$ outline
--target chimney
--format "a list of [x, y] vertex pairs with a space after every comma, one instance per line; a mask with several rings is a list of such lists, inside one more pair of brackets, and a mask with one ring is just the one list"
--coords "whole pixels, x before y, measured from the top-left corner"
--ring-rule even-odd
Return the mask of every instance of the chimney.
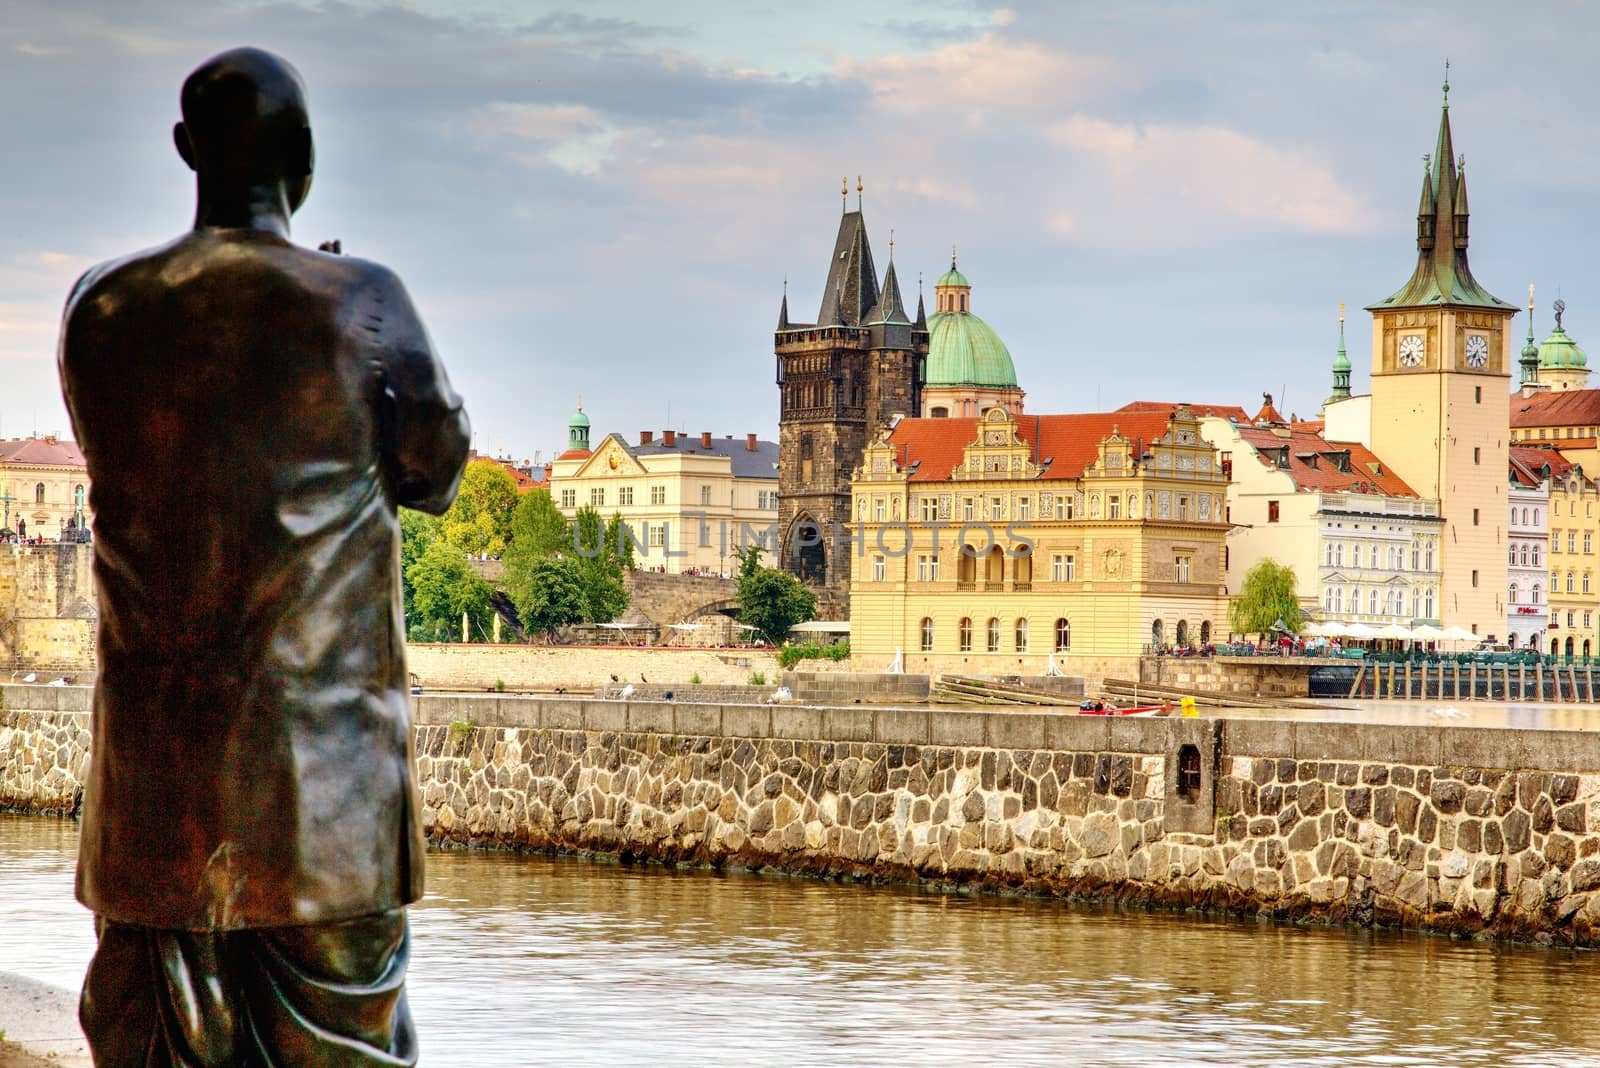
[[647, 430], [641, 430], [639, 436], [639, 445], [648, 445], [652, 443], [653, 439], [653, 431]]
[[746, 434], [746, 447], [748, 451], [757, 451], [757, 435], [753, 433]]
[[676, 446], [676, 432], [669, 429], [663, 431], [662, 438], [662, 444], [668, 448], [672, 448]]
[[701, 447], [704, 449], [710, 449], [712, 442], [712, 436], [711, 432], [702, 432], [701, 437]]

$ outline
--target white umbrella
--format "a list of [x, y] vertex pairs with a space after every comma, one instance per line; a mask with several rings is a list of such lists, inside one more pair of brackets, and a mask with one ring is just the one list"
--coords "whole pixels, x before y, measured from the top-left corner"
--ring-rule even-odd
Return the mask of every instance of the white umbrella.
[[1479, 636], [1471, 631], [1458, 625], [1453, 625], [1444, 629], [1441, 635], [1441, 640], [1452, 641], [1477, 641]]
[[1410, 628], [1398, 623], [1390, 623], [1379, 630], [1379, 638], [1409, 640], [1415, 636]]
[[1374, 639], [1382, 636], [1379, 629], [1362, 623], [1351, 623], [1346, 626], [1343, 633], [1350, 637], [1358, 639]]
[[1317, 622], [1306, 625], [1301, 632], [1302, 636], [1321, 637], [1331, 637], [1341, 633], [1340, 624], [1328, 622]]
[[1427, 623], [1413, 628], [1412, 634], [1415, 639], [1423, 641], [1438, 641], [1446, 636], [1444, 631]]

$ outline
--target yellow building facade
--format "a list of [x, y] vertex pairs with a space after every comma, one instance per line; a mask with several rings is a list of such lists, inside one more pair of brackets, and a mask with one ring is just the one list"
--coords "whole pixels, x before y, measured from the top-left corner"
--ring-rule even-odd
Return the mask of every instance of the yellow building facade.
[[1421, 497], [1439, 500], [1442, 517], [1440, 621], [1486, 635], [1502, 633], [1506, 622], [1508, 493], [1504, 474], [1510, 431], [1507, 407], [1512, 349], [1511, 320], [1518, 310], [1488, 293], [1473, 279], [1467, 263], [1468, 223], [1466, 180], [1454, 153], [1446, 102], [1436, 148], [1425, 169], [1417, 230], [1418, 262], [1411, 279], [1397, 293], [1368, 307], [1374, 318], [1370, 444]]
[[578, 428], [575, 418], [569, 449], [549, 465], [550, 493], [559, 510], [570, 519], [584, 506], [593, 507], [605, 520], [619, 513], [633, 534], [637, 567], [670, 573], [731, 574], [739, 567], [735, 549], [752, 543], [766, 547], [769, 564], [775, 551], [778, 509], [777, 444], [748, 435], [738, 438], [727, 436], [641, 433], [638, 445], [629, 445], [620, 435], [609, 434], [591, 451], [587, 444], [587, 420]]
[[76, 444], [53, 436], [0, 440], [0, 528], [29, 539], [64, 540], [77, 528], [81, 516], [85, 523], [92, 518], [86, 462]]
[[1597, 568], [1596, 541], [1600, 534], [1600, 489], [1575, 466], [1562, 475], [1551, 479], [1549, 505], [1549, 620], [1544, 651], [1553, 655], [1590, 656], [1600, 655], [1600, 572]]
[[868, 448], [852, 482], [851, 655], [871, 667], [901, 655], [908, 672], [1041, 673], [1053, 666], [1074, 673], [1101, 673], [1111, 667], [1130, 669], [1141, 651], [1217, 641], [1225, 634], [1227, 601], [1223, 578], [1226, 478], [1192, 411], [1182, 406], [1162, 412], [1022, 416], [997, 407], [978, 418], [905, 419]]

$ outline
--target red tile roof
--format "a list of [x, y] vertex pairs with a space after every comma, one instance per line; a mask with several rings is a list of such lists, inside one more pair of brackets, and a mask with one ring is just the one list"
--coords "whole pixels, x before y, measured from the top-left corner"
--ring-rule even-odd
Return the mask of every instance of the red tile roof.
[[[1165, 434], [1171, 415], [1165, 407], [1148, 411], [1018, 416], [1018, 437], [1033, 448], [1037, 460], [1053, 459], [1041, 476], [1045, 479], [1066, 479], [1079, 477], [1089, 463], [1097, 459], [1099, 443], [1115, 431], [1129, 439], [1151, 442]], [[945, 481], [964, 460], [964, 449], [978, 440], [977, 418], [920, 418], [901, 420], [888, 439], [900, 464], [920, 463], [910, 480], [914, 481]]]
[[1600, 425], [1600, 389], [1544, 391], [1525, 398], [1518, 394], [1510, 395], [1510, 427], [1525, 428]]
[[[1356, 442], [1329, 442], [1321, 434], [1291, 430], [1281, 433], [1263, 428], [1239, 427], [1238, 432], [1241, 439], [1253, 447], [1261, 463], [1270, 468], [1279, 468], [1275, 457], [1262, 455], [1262, 450], [1278, 450], [1287, 445], [1289, 449], [1289, 465], [1286, 471], [1300, 490], [1373, 492], [1392, 497], [1415, 497], [1419, 495], [1365, 446]], [[1326, 454], [1349, 451], [1349, 471], [1341, 471]]]
[[591, 451], [587, 449], [576, 448], [567, 450], [555, 458], [557, 461], [579, 459], [585, 459], [592, 455]]
[[1552, 477], [1558, 478], [1563, 476], [1574, 466], [1554, 449], [1513, 445], [1510, 449], [1509, 466], [1511, 477], [1520, 485], [1534, 487], [1543, 481], [1541, 471], [1546, 464], [1550, 465]]
[[84, 456], [75, 442], [48, 437], [6, 440], [0, 440], [0, 463], [15, 464], [31, 464], [45, 466], [87, 467]]
[[[1248, 413], [1241, 407], [1234, 405], [1189, 404], [1190, 409], [1197, 418], [1218, 417], [1241, 423], [1249, 422]], [[1160, 412], [1171, 413], [1181, 406], [1176, 402], [1133, 401], [1117, 409], [1117, 413], [1137, 413]]]

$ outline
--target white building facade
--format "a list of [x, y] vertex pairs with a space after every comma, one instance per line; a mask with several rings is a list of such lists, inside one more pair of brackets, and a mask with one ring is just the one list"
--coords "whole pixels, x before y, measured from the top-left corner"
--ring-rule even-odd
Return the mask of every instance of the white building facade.
[[1506, 643], [1517, 648], [1543, 649], [1548, 612], [1547, 563], [1545, 556], [1549, 541], [1549, 476], [1544, 470], [1519, 463], [1514, 455], [1508, 489], [1508, 575]]

